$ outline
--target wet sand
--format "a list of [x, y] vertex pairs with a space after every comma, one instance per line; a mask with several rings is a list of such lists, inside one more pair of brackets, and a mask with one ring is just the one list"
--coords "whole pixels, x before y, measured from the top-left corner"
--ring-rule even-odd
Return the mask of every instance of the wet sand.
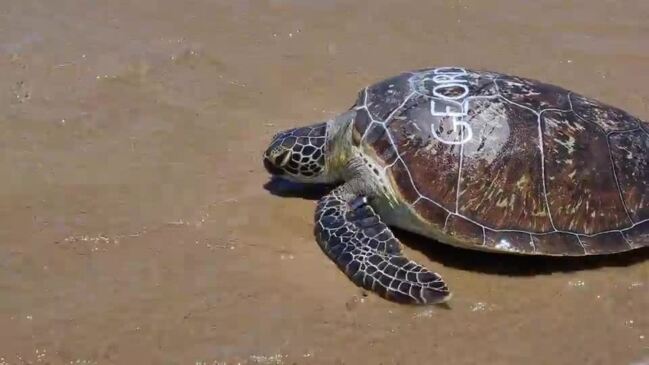
[[436, 5], [423, 1], [166, 1], [0, 1], [0, 240], [0, 364], [237, 364], [645, 364], [649, 362], [649, 257], [647, 250], [605, 259], [565, 260], [518, 258], [457, 250], [399, 231], [408, 255], [443, 275], [455, 294], [448, 307], [404, 307], [361, 292], [320, 251], [312, 234], [316, 191], [306, 192], [269, 181], [259, 156], [275, 131], [335, 116], [350, 106], [361, 87], [401, 71], [432, 66], [456, 65], [516, 74], [551, 82], [620, 107], [649, 120], [649, 3], [641, 0], [623, 2], [561, 1], [457, 1]]

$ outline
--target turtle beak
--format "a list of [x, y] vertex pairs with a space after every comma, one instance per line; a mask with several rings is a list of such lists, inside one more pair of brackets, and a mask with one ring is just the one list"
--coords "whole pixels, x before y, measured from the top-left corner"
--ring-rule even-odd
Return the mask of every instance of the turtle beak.
[[273, 142], [269, 148], [265, 151], [263, 163], [267, 171], [273, 175], [284, 175], [285, 171], [281, 168], [288, 164], [290, 160], [292, 153], [290, 149], [287, 149], [281, 146], [282, 140], [275, 138]]
[[278, 167], [282, 167], [286, 165], [290, 160], [291, 155], [291, 151], [289, 150], [285, 150], [275, 158], [275, 163]]
[[263, 161], [264, 166], [267, 171], [272, 175], [283, 175], [284, 173], [285, 172], [281, 169], [277, 167], [266, 157], [265, 157]]

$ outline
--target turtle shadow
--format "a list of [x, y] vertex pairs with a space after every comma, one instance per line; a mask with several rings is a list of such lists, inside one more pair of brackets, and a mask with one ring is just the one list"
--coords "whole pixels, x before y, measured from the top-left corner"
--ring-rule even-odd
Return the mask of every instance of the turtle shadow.
[[573, 257], [539, 256], [517, 255], [495, 253], [458, 248], [429, 239], [410, 232], [394, 229], [396, 234], [406, 246], [422, 253], [432, 260], [454, 268], [494, 275], [521, 276], [545, 275], [560, 272], [572, 272], [596, 269], [606, 267], [624, 267], [636, 264], [649, 259], [649, 247], [642, 248], [617, 254]]
[[335, 186], [326, 184], [308, 184], [293, 182], [276, 177], [271, 177], [270, 180], [263, 185], [264, 189], [274, 195], [282, 197], [299, 198], [310, 200], [317, 200], [330, 192]]

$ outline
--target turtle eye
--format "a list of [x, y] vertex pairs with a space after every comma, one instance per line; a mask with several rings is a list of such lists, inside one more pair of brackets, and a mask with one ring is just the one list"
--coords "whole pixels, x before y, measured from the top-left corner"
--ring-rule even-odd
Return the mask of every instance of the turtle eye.
[[291, 151], [289, 150], [285, 150], [278, 154], [274, 161], [276, 166], [281, 167], [282, 167], [287, 164], [290, 160], [291, 155]]

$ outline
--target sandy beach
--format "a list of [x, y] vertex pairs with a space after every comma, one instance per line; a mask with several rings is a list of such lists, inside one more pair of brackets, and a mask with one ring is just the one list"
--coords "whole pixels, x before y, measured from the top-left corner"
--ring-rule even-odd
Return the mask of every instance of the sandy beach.
[[455, 295], [446, 307], [399, 306], [358, 288], [321, 252], [313, 236], [313, 213], [322, 189], [301, 189], [271, 181], [260, 159], [272, 136], [281, 130], [330, 118], [352, 106], [360, 88], [405, 70], [454, 65], [524, 76], [556, 84], [621, 108], [647, 121], [649, 117], [649, 1], [429, 1], [241, 0], [0, 1], [0, 270], [0, 364], [573, 364], [648, 364], [649, 356], [649, 253], [646, 249], [611, 257], [550, 259], [489, 254], [453, 248], [404, 232], [397, 232], [409, 256], [443, 275]]

